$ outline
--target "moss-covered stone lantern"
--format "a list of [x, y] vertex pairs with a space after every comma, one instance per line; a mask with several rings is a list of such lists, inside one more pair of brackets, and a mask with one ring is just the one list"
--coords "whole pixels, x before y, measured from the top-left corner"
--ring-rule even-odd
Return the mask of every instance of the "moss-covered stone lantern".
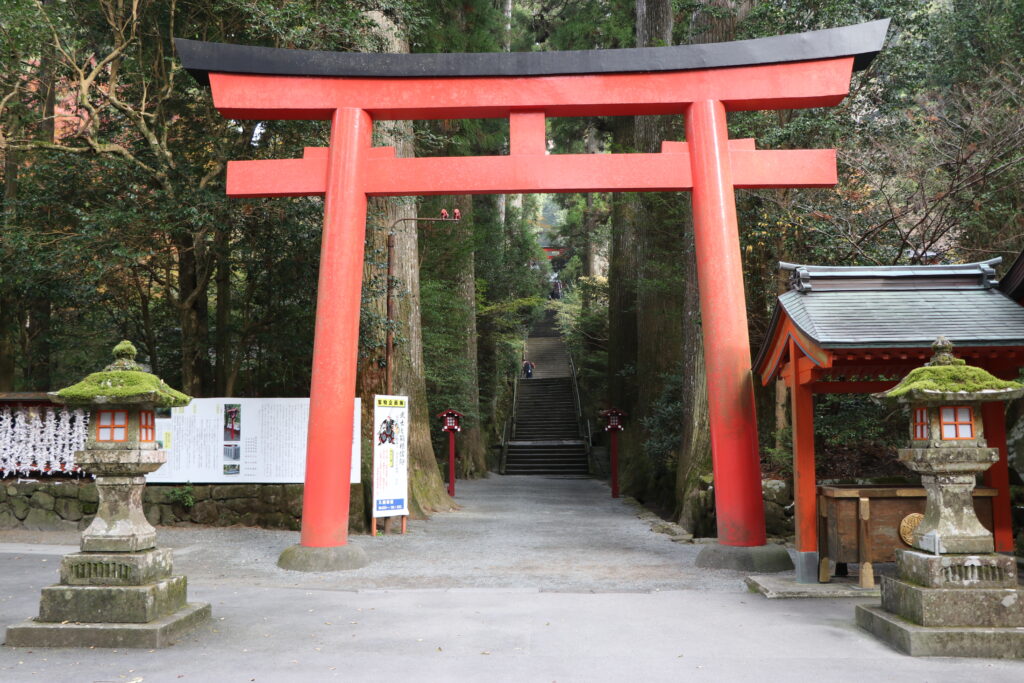
[[115, 552], [133, 552], [155, 547], [155, 531], [145, 518], [142, 503], [145, 475], [157, 469], [166, 462], [166, 454], [157, 448], [155, 436], [155, 409], [188, 405], [190, 397], [171, 388], [156, 376], [144, 371], [135, 361], [136, 349], [129, 341], [122, 341], [113, 349], [114, 361], [103, 370], [89, 375], [81, 382], [51, 394], [55, 402], [90, 409], [91, 415], [85, 450], [76, 454], [77, 461], [85, 471], [97, 477], [99, 505], [95, 518], [81, 536], [82, 551]]
[[933, 345], [934, 355], [928, 365], [911, 371], [898, 385], [880, 396], [908, 406], [910, 413], [910, 448], [899, 450], [899, 460], [912, 470], [922, 475], [922, 483], [928, 492], [924, 518], [912, 535], [912, 546], [931, 553], [985, 553], [994, 551], [993, 535], [979, 522], [972, 503], [976, 477], [998, 460], [998, 449], [987, 447], [981, 415], [981, 403], [989, 401], [1007, 401], [1024, 395], [1024, 385], [998, 379], [983, 369], [969, 365], [952, 355], [952, 343], [940, 336]]
[[910, 413], [910, 447], [899, 450], [899, 459], [920, 476], [927, 493], [925, 516], [912, 534], [911, 549], [897, 550], [897, 577], [883, 576], [881, 606], [858, 605], [857, 624], [911, 655], [995, 657], [1024, 657], [1024, 589], [1018, 587], [1015, 558], [994, 553], [993, 535], [977, 520], [973, 500], [976, 477], [999, 459], [998, 449], [987, 447], [980, 410], [983, 402], [1010, 400], [1024, 396], [1024, 385], [1000, 379], [953, 356], [951, 342], [940, 336], [933, 345], [935, 353], [928, 365], [911, 371], [895, 388], [875, 396], [908, 406]]
[[99, 501], [95, 517], [81, 535], [81, 552], [63, 557], [60, 570], [60, 584], [42, 589], [39, 617], [7, 629], [7, 644], [20, 646], [161, 647], [170, 644], [177, 634], [210, 617], [209, 604], [187, 602], [186, 577], [172, 575], [171, 549], [156, 547], [156, 531], [145, 518], [142, 501], [146, 475], [166, 462], [166, 454], [156, 446], [155, 409], [187, 405], [191, 399], [144, 370], [135, 362], [136, 350], [130, 342], [123, 341], [114, 348], [114, 362], [76, 384], [49, 395], [56, 402], [91, 410], [91, 420], [84, 450], [75, 454], [83, 471], [95, 475]]

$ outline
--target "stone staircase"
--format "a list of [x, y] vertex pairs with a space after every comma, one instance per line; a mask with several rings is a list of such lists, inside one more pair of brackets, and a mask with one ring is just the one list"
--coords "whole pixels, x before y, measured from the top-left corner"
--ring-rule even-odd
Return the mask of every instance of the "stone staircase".
[[586, 444], [579, 434], [568, 352], [554, 325], [553, 314], [549, 311], [547, 316], [532, 328], [526, 347], [526, 358], [536, 363], [532, 379], [520, 378], [516, 404], [516, 424], [507, 448], [504, 474], [567, 475], [589, 475], [589, 466]]

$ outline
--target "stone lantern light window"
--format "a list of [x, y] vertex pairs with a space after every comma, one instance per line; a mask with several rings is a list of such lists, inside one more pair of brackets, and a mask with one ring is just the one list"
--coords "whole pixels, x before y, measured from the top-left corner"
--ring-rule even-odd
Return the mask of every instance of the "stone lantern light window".
[[939, 410], [940, 414], [941, 436], [942, 440], [968, 440], [974, 438], [974, 427], [973, 410], [971, 406], [942, 406]]
[[926, 441], [930, 438], [929, 419], [927, 408], [920, 407], [914, 409], [914, 416], [912, 424], [912, 439], [918, 441]]
[[155, 442], [155, 413], [151, 410], [142, 410], [140, 413], [140, 431], [139, 442]]
[[123, 442], [127, 441], [128, 435], [128, 411], [124, 410], [98, 410], [96, 417], [96, 431], [95, 440], [99, 442]]

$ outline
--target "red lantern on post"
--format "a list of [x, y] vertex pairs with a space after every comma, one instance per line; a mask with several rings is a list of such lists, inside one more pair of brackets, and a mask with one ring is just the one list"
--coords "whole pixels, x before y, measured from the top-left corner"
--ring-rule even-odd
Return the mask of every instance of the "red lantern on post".
[[442, 431], [448, 432], [449, 438], [449, 457], [448, 461], [449, 469], [448, 494], [454, 497], [455, 493], [455, 433], [461, 431], [460, 422], [463, 416], [461, 413], [453, 409], [448, 409], [436, 416], [442, 420]]
[[611, 448], [610, 459], [610, 479], [612, 498], [619, 498], [618, 473], [618, 432], [623, 431], [623, 419], [627, 413], [616, 408], [611, 408], [600, 412], [600, 416], [606, 420], [605, 431], [610, 433]]

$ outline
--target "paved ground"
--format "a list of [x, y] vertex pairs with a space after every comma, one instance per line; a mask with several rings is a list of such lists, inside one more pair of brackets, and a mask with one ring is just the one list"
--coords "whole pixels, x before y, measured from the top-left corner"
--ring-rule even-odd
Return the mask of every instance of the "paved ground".
[[[191, 599], [212, 602], [214, 620], [170, 648], [156, 651], [0, 648], [0, 681], [635, 681], [744, 681], [901, 680], [914, 681], [1024, 681], [1024, 662], [904, 657], [876, 641], [853, 625], [854, 600], [768, 600], [747, 592], [740, 573], [697, 569], [692, 565], [700, 546], [675, 543], [655, 532], [626, 503], [610, 500], [606, 486], [592, 480], [494, 476], [488, 480], [458, 484], [459, 511], [436, 515], [430, 522], [411, 522], [407, 537], [353, 538], [372, 557], [369, 568], [338, 574], [298, 574], [277, 569], [274, 563], [280, 550], [298, 540], [295, 533], [245, 529], [160, 529], [160, 543], [174, 547], [176, 567], [189, 575]], [[59, 555], [74, 549], [74, 535], [0, 531], [0, 626], [36, 614], [40, 586], [55, 582]]]

